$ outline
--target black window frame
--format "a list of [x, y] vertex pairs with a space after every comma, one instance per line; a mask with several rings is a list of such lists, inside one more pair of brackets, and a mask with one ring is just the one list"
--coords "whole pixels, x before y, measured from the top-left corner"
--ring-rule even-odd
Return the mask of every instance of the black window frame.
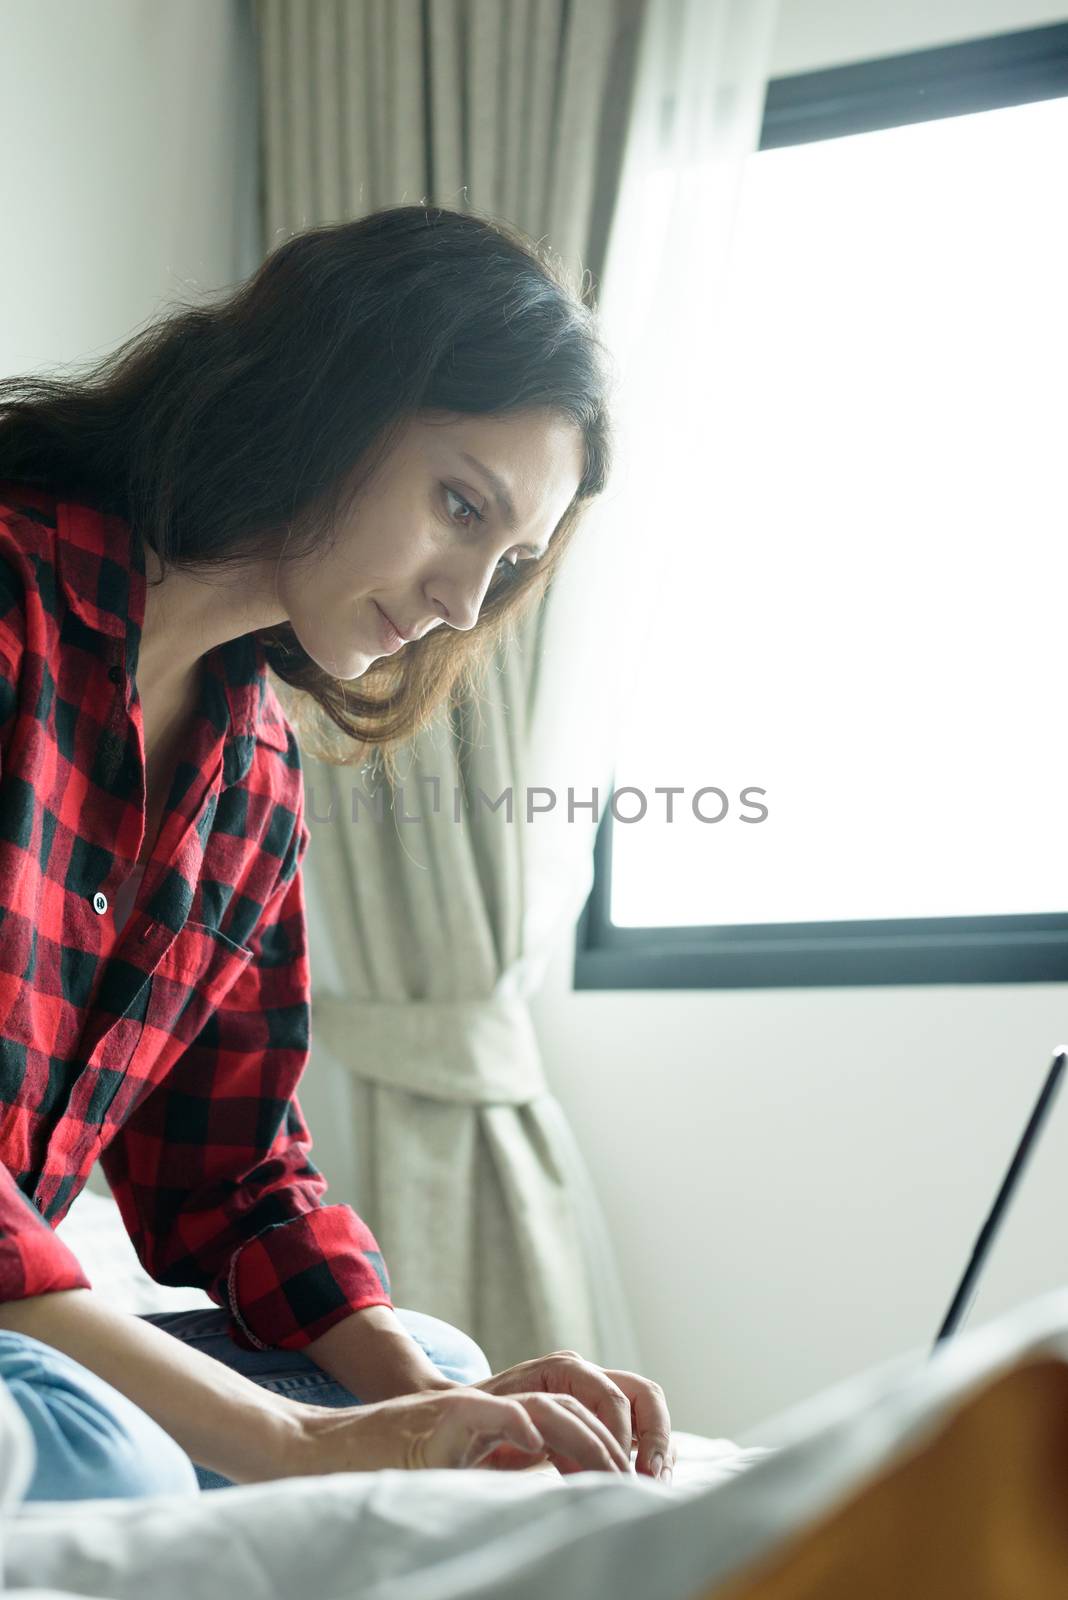
[[[1068, 911], [1045, 914], [644, 928], [616, 927], [609, 918], [613, 830], [617, 824], [607, 803], [595, 840], [593, 884], [577, 926], [573, 983], [575, 989], [686, 989], [996, 983], [1061, 983], [1068, 980]], [[958, 43], [774, 79], [768, 83], [759, 151], [1068, 96], [1068, 22], [983, 37]]]

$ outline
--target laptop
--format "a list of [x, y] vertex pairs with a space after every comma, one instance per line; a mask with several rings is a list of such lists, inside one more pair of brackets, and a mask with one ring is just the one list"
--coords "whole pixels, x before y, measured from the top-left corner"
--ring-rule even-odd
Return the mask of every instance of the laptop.
[[935, 1339], [932, 1354], [962, 1326], [977, 1291], [978, 1283], [1001, 1223], [1018, 1186], [1028, 1159], [1048, 1118], [1068, 1060], [1068, 1049], [1058, 1047], [1029, 1119], [989, 1213], [979, 1233], [970, 1258]]

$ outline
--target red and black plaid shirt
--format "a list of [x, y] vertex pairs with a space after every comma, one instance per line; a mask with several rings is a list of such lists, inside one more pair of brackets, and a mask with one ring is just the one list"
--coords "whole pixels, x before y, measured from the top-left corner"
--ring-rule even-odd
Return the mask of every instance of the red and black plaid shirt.
[[98, 1158], [142, 1264], [160, 1284], [199, 1287], [229, 1313], [231, 1337], [243, 1348], [300, 1348], [358, 1308], [391, 1304], [387, 1271], [373, 1233], [347, 1204], [323, 1204], [326, 1183], [310, 1158], [311, 1141], [295, 1094], [310, 1045], [310, 986], [301, 862], [308, 843], [299, 747], [267, 677], [262, 645], [250, 633], [206, 654], [199, 711], [166, 803], [158, 842], [126, 925], [117, 933], [112, 902], [138, 856], [145, 827], [144, 734], [135, 678], [146, 596], [144, 545], [125, 520], [28, 486], [0, 482], [0, 1302], [89, 1285], [77, 1259], [54, 1232]]

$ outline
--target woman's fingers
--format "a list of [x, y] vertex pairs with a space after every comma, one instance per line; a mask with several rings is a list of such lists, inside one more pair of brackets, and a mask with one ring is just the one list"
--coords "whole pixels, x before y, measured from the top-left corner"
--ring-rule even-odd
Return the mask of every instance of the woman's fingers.
[[481, 1394], [472, 1389], [462, 1389], [440, 1397], [445, 1403], [440, 1409], [442, 1421], [424, 1447], [424, 1465], [463, 1468], [476, 1466], [501, 1445], [510, 1445], [526, 1454], [531, 1465], [545, 1450], [545, 1440], [524, 1407], [515, 1400]]
[[546, 1455], [563, 1474], [586, 1470], [631, 1473], [629, 1454], [624, 1452], [608, 1428], [578, 1400], [569, 1395], [553, 1395], [537, 1392], [505, 1397], [489, 1396], [467, 1388], [439, 1398], [446, 1401], [443, 1424], [415, 1464], [464, 1467], [477, 1465], [505, 1444], [529, 1453], [530, 1463]]
[[579, 1400], [603, 1422], [623, 1450], [629, 1466], [631, 1449], [634, 1438], [632, 1403], [616, 1384], [610, 1374], [589, 1363], [584, 1363], [571, 1392]]
[[631, 1473], [630, 1459], [608, 1427], [573, 1395], [537, 1392], [497, 1397], [466, 1386], [430, 1397], [422, 1396], [402, 1414], [398, 1407], [397, 1419], [404, 1444], [404, 1464], [409, 1467], [473, 1467], [505, 1445], [527, 1453], [530, 1463], [546, 1455], [563, 1474], [586, 1470]]
[[576, 1399], [601, 1420], [619, 1444], [629, 1464], [633, 1437], [631, 1400], [622, 1391], [608, 1372], [574, 1352], [557, 1352], [544, 1360], [540, 1367], [538, 1389], [555, 1394], [565, 1393]]
[[528, 1388], [556, 1396], [570, 1395], [605, 1424], [629, 1459], [632, 1446], [638, 1446], [634, 1470], [655, 1477], [660, 1475], [660, 1465], [667, 1469], [674, 1465], [675, 1450], [671, 1440], [671, 1422], [662, 1386], [633, 1372], [601, 1368], [572, 1350], [557, 1350], [544, 1357], [522, 1363], [478, 1382], [478, 1387], [487, 1393], [502, 1395], [527, 1392]]
[[664, 1392], [660, 1385], [637, 1374], [625, 1371], [606, 1369], [606, 1374], [628, 1398], [633, 1410], [635, 1436], [638, 1448], [635, 1463], [636, 1472], [659, 1476], [653, 1466], [654, 1458], [661, 1457], [663, 1468], [670, 1472], [674, 1467], [676, 1455], [671, 1439], [671, 1422]]
[[524, 1405], [544, 1439], [550, 1457], [561, 1472], [592, 1470], [631, 1472], [629, 1452], [624, 1452], [617, 1440], [603, 1422], [580, 1401], [571, 1395], [537, 1392], [515, 1397]]

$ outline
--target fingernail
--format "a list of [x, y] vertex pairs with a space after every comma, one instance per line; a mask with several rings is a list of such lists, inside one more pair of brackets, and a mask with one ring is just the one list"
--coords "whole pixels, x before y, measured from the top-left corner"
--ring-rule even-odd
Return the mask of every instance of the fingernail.
[[660, 1475], [660, 1482], [670, 1485], [673, 1480], [673, 1474], [671, 1466], [664, 1468]]
[[651, 1475], [655, 1478], [660, 1478], [663, 1465], [663, 1457], [659, 1453], [652, 1456], [650, 1462]]

